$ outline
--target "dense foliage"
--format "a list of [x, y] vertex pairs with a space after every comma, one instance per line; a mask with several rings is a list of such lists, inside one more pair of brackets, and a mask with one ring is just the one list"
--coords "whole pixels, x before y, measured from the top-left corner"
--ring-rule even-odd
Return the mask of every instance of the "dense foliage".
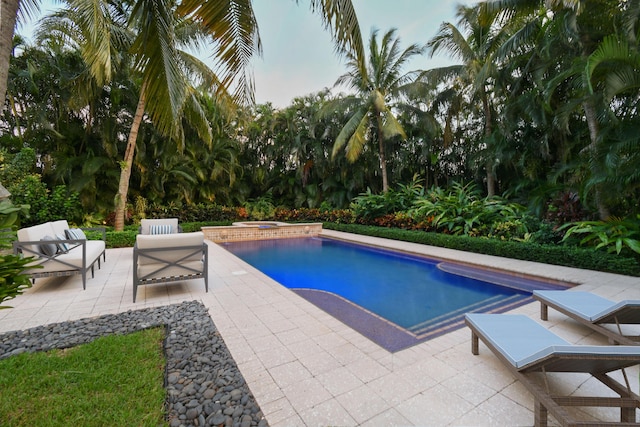
[[12, 254], [9, 249], [13, 238], [12, 234], [9, 230], [16, 224], [21, 216], [25, 215], [28, 210], [28, 206], [24, 205], [20, 206], [15, 205], [10, 201], [7, 199], [0, 201], [0, 309], [11, 308], [8, 306], [2, 306], [3, 302], [14, 298], [24, 292], [25, 289], [31, 287], [31, 282], [29, 276], [24, 273], [25, 269], [25, 265], [31, 261], [32, 257], [22, 257]]
[[[191, 74], [189, 114], [175, 121], [181, 135], [170, 135], [149, 117], [140, 121], [129, 189], [127, 220], [132, 224], [144, 216], [179, 216], [183, 222], [232, 221], [239, 218], [305, 220], [317, 214], [339, 223], [359, 223], [515, 242], [561, 243], [637, 258], [640, 223], [640, 116], [637, 105], [640, 100], [640, 7], [637, 0], [586, 0], [562, 1], [488, 1], [458, 8], [457, 23], [443, 23], [435, 37], [424, 42], [429, 54], [449, 54], [457, 62], [451, 67], [407, 73], [400, 58], [422, 53], [423, 48], [414, 45], [403, 50], [392, 29], [370, 37], [367, 61], [362, 49], [348, 52], [347, 74], [338, 81], [358, 90], [357, 96], [323, 91], [295, 99], [290, 106], [278, 109], [269, 104], [235, 107]], [[128, 137], [145, 88], [124, 44], [111, 46], [120, 61], [108, 80], [96, 85], [86, 51], [90, 47], [53, 29], [64, 26], [69, 16], [55, 15], [45, 20], [51, 31], [39, 31], [37, 44], [29, 45], [16, 37], [4, 110], [0, 119], [1, 181], [14, 195], [14, 202], [32, 205], [32, 215], [24, 224], [63, 217], [74, 223], [113, 223], [114, 202]], [[144, 27], [127, 28], [127, 37], [139, 37]], [[207, 122], [207, 135], [187, 117]], [[376, 81], [374, 77], [387, 75], [394, 81]], [[345, 147], [348, 157], [332, 154]]]

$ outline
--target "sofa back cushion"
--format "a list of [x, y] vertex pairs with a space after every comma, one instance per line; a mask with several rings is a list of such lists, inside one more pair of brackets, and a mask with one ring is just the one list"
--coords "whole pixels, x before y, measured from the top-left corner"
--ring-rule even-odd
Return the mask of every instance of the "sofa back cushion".
[[[46, 236], [52, 237], [56, 235], [50, 222], [40, 224], [20, 229], [17, 232], [18, 241], [22, 242], [29, 241], [41, 241]], [[27, 251], [23, 252], [25, 256], [34, 256], [38, 257], [39, 253], [46, 253], [41, 250], [40, 244], [36, 245], [25, 245], [24, 247]], [[43, 244], [47, 244], [44, 241]]]
[[140, 227], [140, 234], [146, 235], [155, 234], [173, 234], [178, 233], [178, 218], [165, 218], [163, 219], [142, 219]]
[[180, 249], [188, 246], [195, 247], [202, 247], [204, 240], [204, 233], [200, 232], [193, 232], [189, 233], [180, 233], [161, 235], [148, 235], [140, 234], [136, 236], [136, 245], [139, 250], [152, 249], [171, 249], [164, 251], [153, 251], [150, 255], [157, 259], [150, 258], [143, 255], [139, 256], [138, 261], [138, 265], [151, 264], [162, 262], [175, 262], [180, 260], [180, 262], [201, 261], [203, 256], [202, 251], [198, 251], [193, 249]]
[[56, 220], [58, 221], [54, 221], [50, 222], [51, 226], [53, 229], [54, 235], [58, 235], [65, 236], [65, 230], [69, 229], [69, 226], [67, 220]]

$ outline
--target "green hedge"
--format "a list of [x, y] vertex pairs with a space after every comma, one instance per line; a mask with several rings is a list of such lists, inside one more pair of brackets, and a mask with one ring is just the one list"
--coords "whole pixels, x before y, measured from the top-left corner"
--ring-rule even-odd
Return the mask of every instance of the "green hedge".
[[[133, 247], [135, 243], [138, 232], [138, 225], [131, 225], [124, 228], [126, 229], [122, 232], [108, 231], [106, 233], [106, 247], [110, 248]], [[182, 231], [185, 232], [189, 232], [200, 231], [201, 227], [206, 226], [220, 226], [231, 225], [233, 221], [211, 221], [207, 222], [201, 222], [181, 223]]]
[[465, 236], [454, 236], [428, 232], [351, 224], [323, 223], [324, 228], [333, 230], [423, 244], [483, 254], [544, 263], [634, 276], [640, 276], [640, 265], [635, 258], [629, 258], [603, 252], [567, 246], [553, 245], [543, 245], [523, 242], [503, 241], [485, 238], [477, 238]]

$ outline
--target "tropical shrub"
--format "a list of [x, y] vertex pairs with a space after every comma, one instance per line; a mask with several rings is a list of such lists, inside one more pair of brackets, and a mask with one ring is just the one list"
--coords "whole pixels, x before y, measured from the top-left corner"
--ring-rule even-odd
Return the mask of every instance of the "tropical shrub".
[[526, 208], [516, 203], [512, 203], [498, 197], [483, 198], [477, 186], [473, 183], [465, 185], [455, 183], [447, 190], [437, 187], [433, 188], [423, 197], [414, 202], [414, 207], [407, 213], [418, 223], [428, 223], [437, 231], [447, 234], [460, 235], [497, 237], [503, 239], [523, 239], [528, 231], [526, 224], [522, 219], [525, 214]]
[[0, 201], [0, 309], [12, 308], [8, 306], [1, 305], [4, 301], [12, 299], [23, 293], [25, 289], [31, 287], [31, 282], [28, 275], [23, 274], [25, 267], [32, 259], [32, 257], [21, 257], [10, 253], [9, 249], [14, 236], [11, 231], [11, 227], [18, 222], [20, 215], [26, 215], [28, 212], [28, 205], [17, 206], [7, 199]]
[[269, 219], [273, 219], [275, 211], [275, 207], [273, 204], [271, 195], [266, 195], [256, 199], [252, 199], [246, 202], [243, 206], [246, 210], [249, 219], [255, 220], [259, 221]]
[[640, 214], [634, 219], [623, 219], [612, 217], [604, 221], [583, 221], [567, 224], [559, 228], [562, 230], [567, 229], [562, 241], [568, 241], [576, 234], [584, 237], [577, 243], [581, 246], [593, 247], [596, 249], [603, 249], [610, 253], [614, 253], [619, 254], [624, 251], [628, 252], [631, 251], [636, 254], [640, 254]]
[[399, 184], [397, 190], [391, 189], [385, 193], [381, 194], [374, 194], [369, 187], [367, 191], [354, 198], [351, 207], [354, 213], [357, 218], [362, 218], [366, 220], [380, 217], [398, 212], [406, 211], [412, 207], [415, 201], [424, 196], [424, 187], [421, 185], [419, 177], [415, 175], [409, 184]]

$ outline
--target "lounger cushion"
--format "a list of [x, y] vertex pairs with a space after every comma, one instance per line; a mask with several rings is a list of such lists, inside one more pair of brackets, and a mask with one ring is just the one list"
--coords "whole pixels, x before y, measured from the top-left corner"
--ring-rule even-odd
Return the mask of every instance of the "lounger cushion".
[[603, 312], [610, 309], [615, 303], [605, 298], [599, 296], [592, 293], [579, 291], [541, 291], [535, 290], [534, 294], [551, 301], [568, 311], [572, 312], [586, 320], [592, 321], [596, 318]]
[[504, 355], [513, 366], [519, 367], [529, 363], [533, 355], [552, 346], [563, 346], [571, 344], [564, 340], [526, 316], [520, 315], [501, 315], [478, 313], [469, 313], [464, 317], [484, 336]]
[[468, 325], [484, 340], [490, 342], [518, 371], [540, 371], [544, 369], [548, 372], [583, 372], [592, 373], [607, 372], [640, 364], [640, 346], [598, 346], [574, 345], [561, 338], [527, 316], [498, 314], [469, 313], [465, 315]]

